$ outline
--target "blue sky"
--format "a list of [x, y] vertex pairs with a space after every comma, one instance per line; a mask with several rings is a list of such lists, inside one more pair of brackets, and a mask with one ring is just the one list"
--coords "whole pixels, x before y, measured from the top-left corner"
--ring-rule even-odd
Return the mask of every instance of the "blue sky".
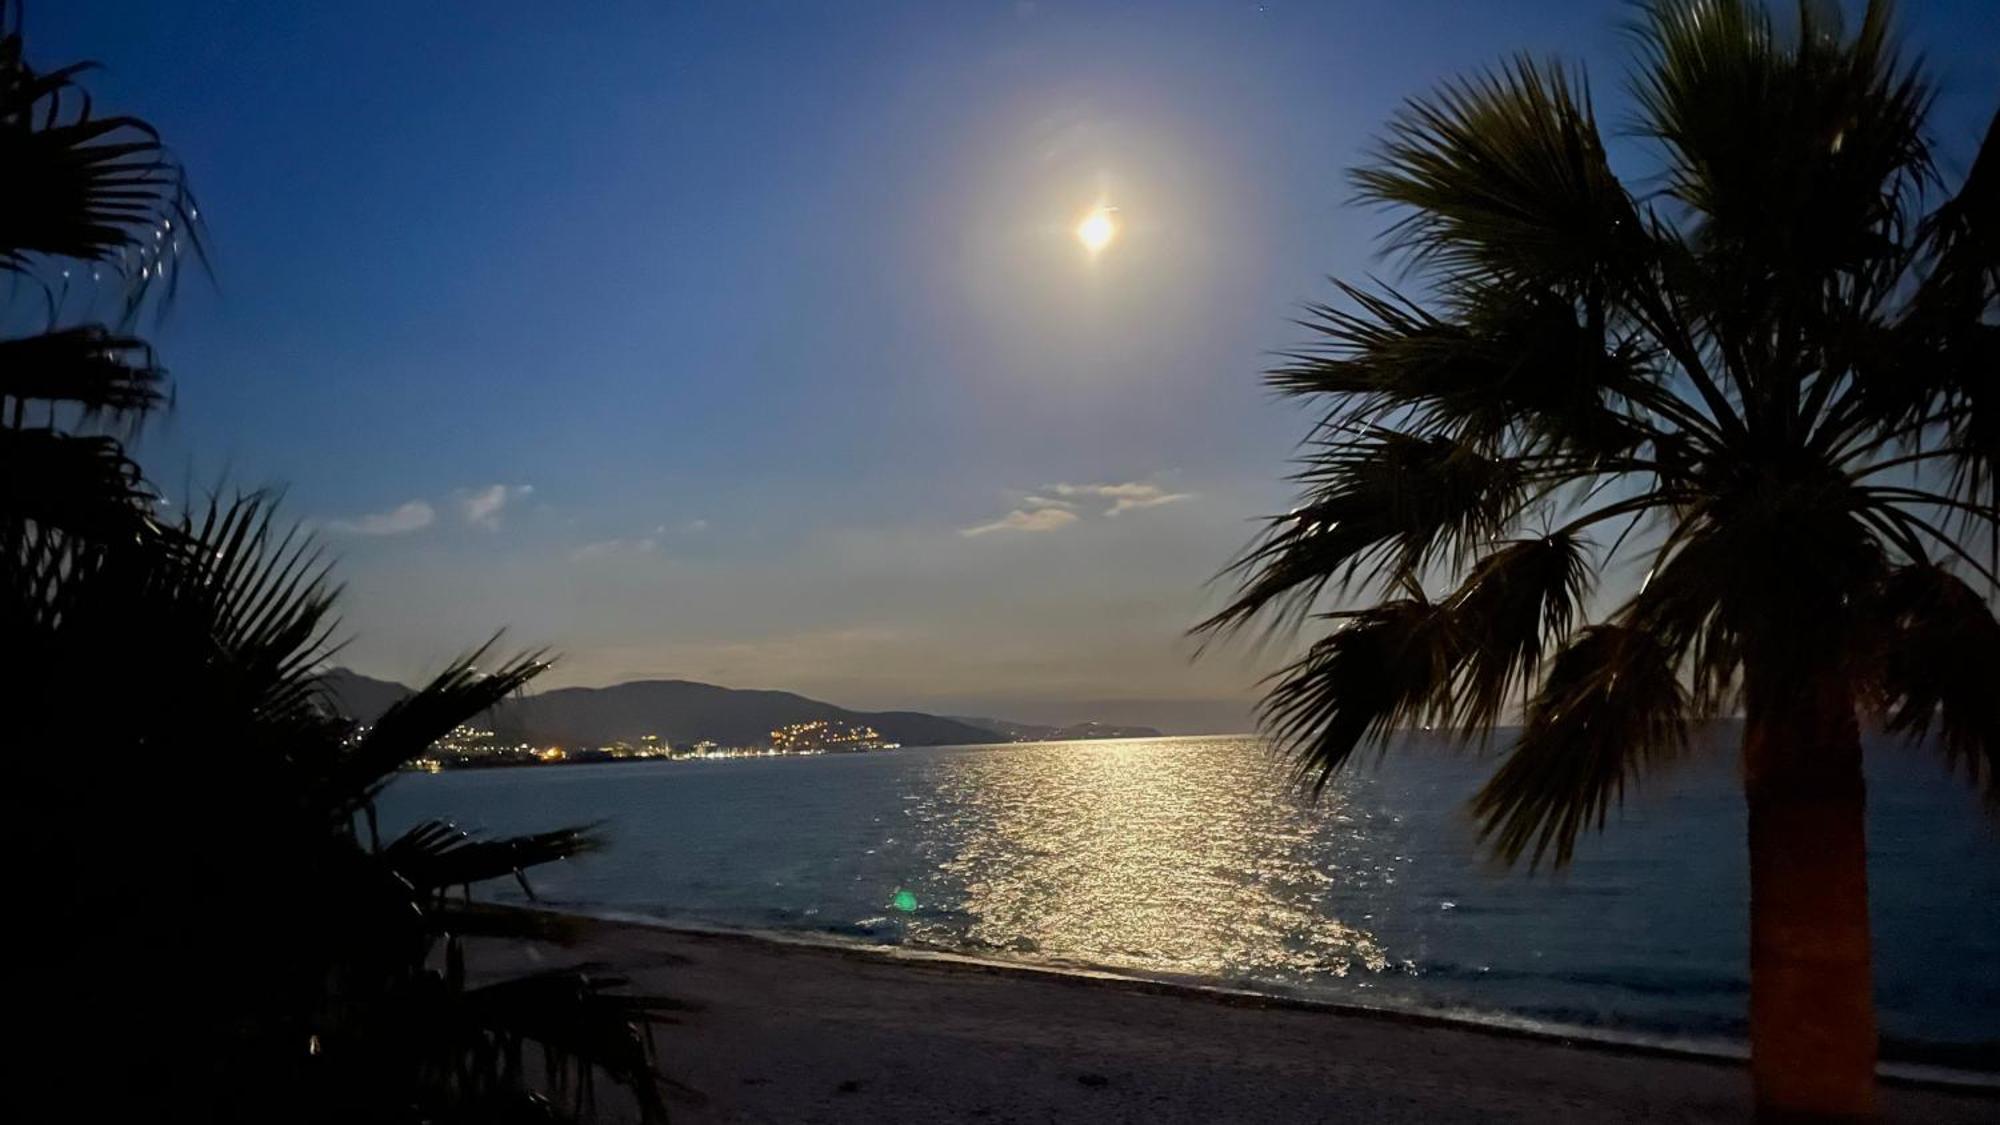
[[[1297, 339], [1287, 317], [1335, 276], [1388, 268], [1372, 254], [1382, 216], [1346, 207], [1344, 173], [1400, 99], [1520, 47], [1588, 63], [1605, 118], [1618, 117], [1623, 4], [1582, 2], [1093, 4], [257, 3], [72, 0], [28, 5], [28, 45], [39, 66], [93, 57], [99, 103], [152, 119], [191, 169], [214, 251], [217, 286], [189, 286], [158, 335], [179, 400], [145, 438], [144, 460], [172, 495], [217, 483], [278, 484], [342, 559], [349, 663], [374, 674], [412, 679], [504, 625], [513, 641], [561, 650], [550, 684], [672, 676], [802, 691], [854, 705], [1205, 725], [1249, 696], [1259, 667], [1243, 653], [1194, 660], [1180, 632], [1214, 600], [1203, 585], [1266, 513], [1290, 506], [1280, 475], [1306, 420], [1257, 385], [1265, 353]], [[1904, 24], [1944, 81], [1937, 139], [1957, 172], [2000, 96], [2000, 23], [1985, 2], [1910, 4]], [[1117, 207], [1119, 239], [1093, 260], [1070, 230], [1099, 201]]]

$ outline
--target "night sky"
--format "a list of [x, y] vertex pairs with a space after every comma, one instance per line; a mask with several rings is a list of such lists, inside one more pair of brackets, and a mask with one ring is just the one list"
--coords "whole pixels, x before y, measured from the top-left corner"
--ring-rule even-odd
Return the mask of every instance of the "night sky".
[[[89, 83], [102, 109], [148, 117], [190, 168], [214, 253], [216, 285], [189, 284], [156, 336], [179, 391], [175, 410], [150, 426], [141, 451], [151, 474], [175, 501], [216, 485], [284, 485], [290, 514], [312, 523], [343, 562], [347, 664], [373, 674], [412, 680], [505, 625], [510, 641], [562, 651], [551, 685], [668, 676], [801, 691], [849, 705], [1236, 728], [1260, 665], [1236, 651], [1195, 661], [1182, 633], [1218, 596], [1203, 584], [1291, 494], [1280, 478], [1307, 416], [1268, 397], [1256, 379], [1268, 353], [1300, 338], [1287, 318], [1333, 276], [1395, 271], [1373, 253], [1383, 216], [1348, 207], [1344, 175], [1400, 99], [1523, 47], [1588, 64], [1602, 120], [1622, 121], [1623, 4], [1606, 2], [1085, 4], [293, 3], [30, 0], [26, 36], [35, 65], [101, 60]], [[1908, 3], [1902, 25], [1942, 81], [1934, 138], [1954, 182], [2000, 99], [2000, 15], [1991, 0]], [[1118, 236], [1093, 258], [1073, 231], [1097, 204], [1113, 206]], [[1619, 142], [1620, 169], [1648, 168], [1644, 147]]]

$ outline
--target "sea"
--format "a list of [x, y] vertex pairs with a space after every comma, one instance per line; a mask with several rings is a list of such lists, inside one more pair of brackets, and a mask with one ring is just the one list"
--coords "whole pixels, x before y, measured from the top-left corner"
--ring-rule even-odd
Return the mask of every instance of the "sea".
[[[615, 763], [401, 775], [379, 802], [384, 832], [439, 816], [491, 835], [596, 823], [609, 844], [604, 850], [527, 873], [537, 902], [556, 909], [706, 928], [761, 931], [1036, 963], [1705, 1052], [1740, 1053], [1748, 1021], [1746, 819], [1731, 728], [1720, 727], [1677, 766], [1644, 778], [1563, 871], [1501, 866], [1482, 851], [1466, 807], [1497, 755], [1414, 733], [1338, 777], [1315, 802], [1301, 794], [1270, 747], [1255, 737], [1204, 737], [927, 748], [803, 757]], [[1879, 1015], [1885, 1061], [1963, 1072], [2000, 1073], [2000, 819], [1925, 749], [1887, 740], [1868, 744], [1870, 885]], [[510, 880], [483, 889], [496, 901], [526, 901]]]

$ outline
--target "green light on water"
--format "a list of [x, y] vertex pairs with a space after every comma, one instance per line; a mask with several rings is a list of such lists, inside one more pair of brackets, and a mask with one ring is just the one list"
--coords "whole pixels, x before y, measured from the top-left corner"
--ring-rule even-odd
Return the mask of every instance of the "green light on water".
[[917, 898], [912, 892], [906, 889], [898, 889], [892, 897], [891, 904], [896, 910], [904, 912], [914, 912], [918, 906]]

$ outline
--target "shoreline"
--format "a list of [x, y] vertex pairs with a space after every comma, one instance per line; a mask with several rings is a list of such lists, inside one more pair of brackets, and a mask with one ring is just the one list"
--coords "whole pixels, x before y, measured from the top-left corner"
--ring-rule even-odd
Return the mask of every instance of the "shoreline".
[[[573, 924], [574, 943], [566, 947], [489, 940], [470, 959], [477, 973], [498, 975], [561, 963], [593, 963], [630, 978], [632, 991], [691, 999], [697, 1009], [659, 1034], [666, 1072], [704, 1095], [676, 1112], [692, 1120], [740, 1121], [1019, 1120], [1167, 1121], [1458, 1120], [1746, 1120], [1748, 1076], [1739, 1058], [1654, 1044], [1617, 1042], [1421, 1013], [1263, 994], [1198, 984], [847, 941], [831, 936], [690, 927], [630, 916], [541, 910]], [[2000, 1106], [2000, 1086], [1891, 1073], [1881, 1085], [1885, 1121], [1989, 1121]]]
[[[857, 958], [935, 965], [961, 971], [1048, 978], [1062, 983], [1182, 997], [1238, 1007], [1274, 1008], [1321, 1013], [1330, 1017], [1378, 1020], [1406, 1026], [1470, 1032], [1570, 1048], [1735, 1067], [1744, 1066], [1750, 1054], [1747, 1042], [1721, 1038], [1674, 1040], [1646, 1034], [1541, 1023], [1504, 1012], [1450, 1012], [1358, 1003], [1214, 982], [1080, 964], [1013, 959], [925, 947], [871, 942], [830, 932], [689, 924], [619, 910], [565, 910], [515, 907], [557, 917], [699, 939], [723, 939], [827, 951]], [[1878, 1080], [1886, 1085], [2000, 1096], [2000, 1071], [1983, 1071], [1922, 1062], [1891, 1060], [1878, 1063]]]

